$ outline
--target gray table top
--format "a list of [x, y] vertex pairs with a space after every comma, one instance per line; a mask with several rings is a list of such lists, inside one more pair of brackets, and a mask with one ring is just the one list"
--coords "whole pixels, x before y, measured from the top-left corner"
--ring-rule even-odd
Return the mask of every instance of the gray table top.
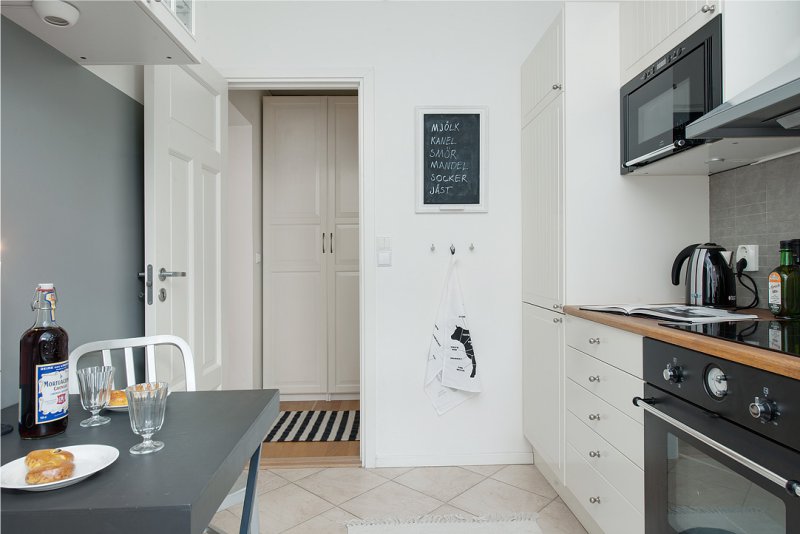
[[116, 447], [121, 454], [113, 464], [77, 484], [52, 491], [34, 492], [2, 489], [0, 522], [4, 532], [115, 533], [201, 533], [242, 471], [244, 465], [264, 439], [279, 410], [278, 390], [245, 391], [175, 392], [169, 396], [163, 428], [153, 438], [165, 443], [164, 450], [145, 456], [132, 456], [127, 450], [141, 439], [131, 431], [127, 412], [103, 412], [112, 418], [109, 424], [92, 428], [81, 428], [79, 422], [90, 415], [83, 410], [76, 395], [70, 396], [70, 419], [67, 431], [60, 435], [39, 440], [21, 440], [16, 427], [17, 405], [2, 410], [2, 422], [14, 425], [14, 431], [2, 437], [1, 446], [2, 465], [25, 455], [32, 450], [84, 444], [104, 444]]

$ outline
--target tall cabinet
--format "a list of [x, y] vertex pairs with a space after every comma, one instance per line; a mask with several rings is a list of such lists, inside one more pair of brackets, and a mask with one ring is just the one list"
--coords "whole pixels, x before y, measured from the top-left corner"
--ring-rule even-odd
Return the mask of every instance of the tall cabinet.
[[264, 388], [279, 388], [284, 395], [299, 394], [321, 397], [330, 394], [353, 394], [359, 392], [359, 286], [358, 253], [359, 249], [358, 116], [356, 97], [270, 96], [263, 99], [264, 160]]

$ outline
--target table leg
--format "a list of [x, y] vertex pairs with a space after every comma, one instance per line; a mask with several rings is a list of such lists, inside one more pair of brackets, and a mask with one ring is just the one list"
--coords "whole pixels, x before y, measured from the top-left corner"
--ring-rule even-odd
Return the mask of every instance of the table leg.
[[243, 506], [240, 528], [240, 534], [258, 534], [258, 521], [257, 506], [255, 502], [257, 479], [261, 453], [261, 443], [251, 457], [248, 472], [248, 477]]

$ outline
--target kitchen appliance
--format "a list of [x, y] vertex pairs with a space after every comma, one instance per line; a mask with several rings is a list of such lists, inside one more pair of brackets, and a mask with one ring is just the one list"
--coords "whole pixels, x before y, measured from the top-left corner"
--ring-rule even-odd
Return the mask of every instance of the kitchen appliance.
[[730, 264], [733, 253], [714, 243], [689, 245], [679, 252], [673, 263], [671, 274], [672, 285], [680, 285], [680, 271], [684, 261], [688, 260], [685, 282], [686, 290], [685, 305], [691, 305], [721, 307], [736, 307], [736, 279]]
[[633, 403], [645, 410], [645, 532], [663, 534], [785, 534], [800, 533], [800, 381], [652, 339], [644, 338], [644, 398], [635, 397]]
[[734, 321], [700, 324], [680, 324], [670, 323], [663, 326], [706, 336], [788, 354], [792, 356], [800, 357], [800, 319], [768, 319], [764, 320], [742, 321]]
[[686, 126], [722, 103], [722, 64], [721, 15], [717, 15], [694, 34], [660, 58], [639, 75], [624, 85], [620, 90], [621, 106], [621, 174], [626, 174], [642, 166], [703, 143], [704, 139], [687, 139], [685, 133]]

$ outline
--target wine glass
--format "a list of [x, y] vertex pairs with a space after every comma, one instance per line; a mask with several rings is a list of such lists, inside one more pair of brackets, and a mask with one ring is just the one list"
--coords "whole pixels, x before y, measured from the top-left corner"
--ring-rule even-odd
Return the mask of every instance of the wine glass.
[[77, 374], [81, 403], [84, 409], [91, 412], [92, 416], [80, 422], [81, 427], [90, 427], [103, 425], [110, 422], [110, 417], [99, 416], [99, 412], [108, 404], [113, 386], [113, 368], [108, 366], [97, 366], [78, 369]]
[[150, 382], [128, 386], [125, 391], [128, 401], [128, 410], [132, 431], [143, 438], [143, 442], [133, 446], [129, 450], [131, 454], [148, 454], [161, 450], [164, 446], [163, 442], [152, 440], [153, 434], [160, 430], [163, 424], [168, 390], [168, 382]]

